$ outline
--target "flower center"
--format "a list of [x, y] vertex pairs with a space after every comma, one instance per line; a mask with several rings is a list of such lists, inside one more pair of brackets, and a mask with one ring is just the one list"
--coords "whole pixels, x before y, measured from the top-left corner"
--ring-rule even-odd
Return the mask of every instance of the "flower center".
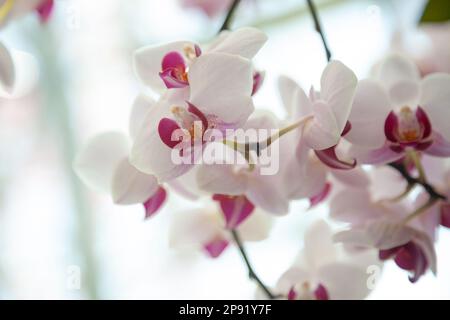
[[421, 137], [423, 131], [421, 126], [416, 116], [412, 111], [410, 107], [404, 105], [398, 114], [399, 121], [398, 126], [398, 135], [400, 142], [413, 142], [418, 141]]

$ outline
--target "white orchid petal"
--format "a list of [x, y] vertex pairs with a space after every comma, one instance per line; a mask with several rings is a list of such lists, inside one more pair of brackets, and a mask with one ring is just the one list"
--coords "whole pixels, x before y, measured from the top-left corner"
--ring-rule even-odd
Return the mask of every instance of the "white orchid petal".
[[237, 124], [243, 124], [254, 110], [251, 94], [253, 85], [253, 78], [252, 67], [250, 61], [239, 57], [221, 53], [208, 53], [199, 57], [191, 67], [189, 71], [189, 80], [191, 92], [190, 102], [207, 115], [216, 115], [222, 122]]
[[146, 119], [147, 114], [154, 105], [155, 101], [151, 98], [144, 95], [139, 95], [134, 101], [129, 121], [129, 129], [130, 135], [133, 139], [137, 136], [139, 131], [144, 123]]

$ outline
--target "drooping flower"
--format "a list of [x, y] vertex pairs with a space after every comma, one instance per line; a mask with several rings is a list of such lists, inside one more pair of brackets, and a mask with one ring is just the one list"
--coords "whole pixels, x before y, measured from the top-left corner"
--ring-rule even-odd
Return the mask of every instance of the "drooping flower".
[[352, 105], [357, 83], [357, 79], [353, 72], [341, 62], [335, 61], [329, 63], [323, 72], [321, 79], [321, 91], [317, 92], [312, 87], [308, 98], [303, 89], [290, 79], [281, 77], [279, 85], [283, 103], [289, 114], [291, 120], [297, 120], [302, 117], [306, 117], [310, 116], [310, 118], [301, 128], [301, 135], [298, 143], [303, 145], [299, 148], [308, 148], [312, 149], [320, 160], [332, 168], [339, 169], [350, 169], [355, 167], [357, 163], [353, 160], [347, 161], [338, 159], [336, 152], [336, 148], [342, 137], [346, 136], [352, 127], [348, 120]]
[[[335, 235], [335, 240], [350, 245], [361, 248], [362, 247], [375, 248], [379, 250], [379, 256], [381, 260], [393, 259], [399, 267], [410, 272], [410, 282], [416, 282], [429, 269], [436, 274], [436, 256], [434, 245], [436, 228], [439, 224], [439, 216], [432, 211], [424, 212], [418, 217], [410, 220], [408, 215], [413, 209], [422, 205], [423, 199], [419, 198], [413, 203], [406, 199], [401, 202], [393, 202], [388, 199], [376, 200], [373, 188], [348, 191], [343, 189], [330, 201], [330, 213], [332, 218], [349, 223], [349, 229]], [[399, 174], [392, 169], [387, 168], [375, 169], [372, 175], [372, 180], [379, 180], [377, 186], [382, 188], [381, 194], [389, 194], [395, 198], [404, 188], [404, 182]], [[403, 184], [390, 183], [389, 180], [402, 182]]]
[[370, 292], [367, 284], [369, 275], [366, 269], [370, 266], [381, 267], [374, 251], [367, 251], [349, 252], [340, 244], [333, 243], [331, 227], [325, 222], [320, 220], [309, 227], [305, 234], [303, 248], [292, 267], [281, 276], [276, 287], [275, 292], [290, 300], [327, 300], [364, 299]]
[[[216, 205], [194, 210], [187, 212], [181, 212], [174, 217], [169, 231], [170, 243], [171, 247], [178, 249], [191, 249], [200, 250], [206, 253], [209, 257], [216, 258], [220, 256], [233, 242], [230, 232], [226, 227], [224, 216], [220, 209]], [[242, 241], [261, 241], [267, 238], [271, 229], [272, 223], [270, 216], [268, 214], [257, 209], [251, 216], [239, 225], [236, 229], [239, 234]]]
[[421, 79], [417, 68], [413, 62], [400, 55], [395, 54], [389, 56], [379, 64], [376, 69], [374, 78], [361, 81], [358, 85], [357, 91], [349, 119], [353, 129], [347, 134], [346, 139], [353, 144], [351, 152], [361, 163], [374, 164], [380, 164], [394, 161], [402, 158], [408, 149], [415, 150], [439, 157], [448, 157], [450, 153], [450, 128], [447, 120], [450, 116], [450, 75], [441, 73], [430, 74]]

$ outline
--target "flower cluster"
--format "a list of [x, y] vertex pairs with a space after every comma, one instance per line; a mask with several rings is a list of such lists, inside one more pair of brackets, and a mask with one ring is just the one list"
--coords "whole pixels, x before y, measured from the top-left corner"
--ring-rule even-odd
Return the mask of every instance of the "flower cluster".
[[450, 156], [450, 74], [432, 73], [422, 77], [417, 66], [405, 56], [392, 54], [375, 64], [371, 78], [359, 80], [351, 69], [339, 61], [330, 61], [323, 71], [319, 88], [310, 88], [307, 92], [291, 79], [283, 76], [279, 80], [279, 91], [286, 115], [283, 119], [254, 106], [253, 99], [263, 85], [264, 75], [251, 61], [267, 40], [265, 34], [255, 28], [243, 28], [232, 32], [224, 31], [208, 47], [186, 41], [142, 48], [134, 54], [134, 70], [141, 83], [157, 95], [156, 99], [143, 94], [137, 98], [131, 112], [129, 135], [113, 132], [100, 135], [90, 141], [75, 160], [75, 170], [86, 183], [109, 193], [117, 204], [143, 204], [147, 217], [153, 216], [163, 205], [169, 192], [175, 192], [192, 200], [202, 199], [208, 203], [203, 211], [184, 212], [175, 218], [170, 237], [174, 247], [196, 247], [215, 259], [232, 243], [242, 250], [242, 241], [257, 241], [267, 238], [275, 216], [286, 216], [293, 201], [306, 199], [312, 207], [329, 200], [329, 219], [345, 223], [345, 230], [335, 231], [323, 221], [315, 224], [306, 232], [304, 249], [290, 270], [282, 275], [275, 289], [263, 286], [252, 270], [251, 276], [260, 283], [259, 293], [271, 298], [304, 299], [364, 298], [368, 293], [367, 266], [380, 266], [390, 258], [401, 268], [410, 272], [410, 281], [415, 282], [429, 270], [436, 273], [436, 254], [434, 248], [438, 227], [450, 227], [450, 203], [446, 200], [450, 190], [449, 170], [441, 159]]

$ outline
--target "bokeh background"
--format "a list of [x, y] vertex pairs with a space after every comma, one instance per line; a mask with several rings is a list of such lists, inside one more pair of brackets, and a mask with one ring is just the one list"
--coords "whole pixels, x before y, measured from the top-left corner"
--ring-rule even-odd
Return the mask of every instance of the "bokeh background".
[[[206, 42], [212, 38], [223, 21], [223, 15], [210, 19], [199, 10], [182, 8], [177, 0], [56, 0], [55, 14], [48, 25], [42, 27], [33, 14], [15, 22], [0, 32], [0, 39], [10, 48], [30, 53], [36, 60], [39, 70], [38, 81], [20, 97], [13, 99], [0, 99], [0, 298], [35, 299], [246, 299], [254, 297], [255, 285], [248, 280], [246, 270], [236, 250], [230, 248], [219, 259], [211, 260], [199, 252], [171, 250], [168, 243], [168, 227], [178, 211], [203, 206], [198, 202], [189, 202], [172, 193], [162, 211], [146, 222], [142, 206], [115, 206], [109, 197], [87, 189], [73, 173], [72, 164], [75, 154], [89, 137], [106, 130], [120, 130], [126, 132], [131, 104], [141, 88], [131, 70], [131, 56], [134, 50], [144, 45], [183, 39]], [[258, 107], [269, 108], [282, 116], [276, 85], [277, 76], [285, 74], [295, 79], [305, 88], [317, 83], [326, 61], [320, 39], [314, 30], [312, 22], [303, 0], [244, 0], [237, 13], [233, 27], [251, 25], [259, 27], [269, 35], [269, 40], [254, 62], [258, 68], [266, 70], [266, 82], [254, 100]], [[395, 34], [415, 29], [424, 4], [422, 0], [322, 0], [316, 0], [327, 37], [335, 58], [345, 62], [361, 79], [366, 76], [374, 62], [392, 49], [392, 40]], [[303, 231], [311, 221], [327, 214], [325, 206], [306, 212], [307, 204], [300, 201], [292, 205], [292, 212], [285, 218], [277, 219], [269, 239], [259, 243], [247, 244], [248, 252], [256, 270], [266, 283], [274, 285], [277, 279], [290, 265], [302, 245]], [[386, 264], [379, 284], [368, 298], [375, 299], [410, 299], [450, 298], [450, 231], [441, 230], [437, 251], [439, 259], [437, 278], [429, 273], [416, 284], [410, 284], [405, 273], [390, 262]]]

